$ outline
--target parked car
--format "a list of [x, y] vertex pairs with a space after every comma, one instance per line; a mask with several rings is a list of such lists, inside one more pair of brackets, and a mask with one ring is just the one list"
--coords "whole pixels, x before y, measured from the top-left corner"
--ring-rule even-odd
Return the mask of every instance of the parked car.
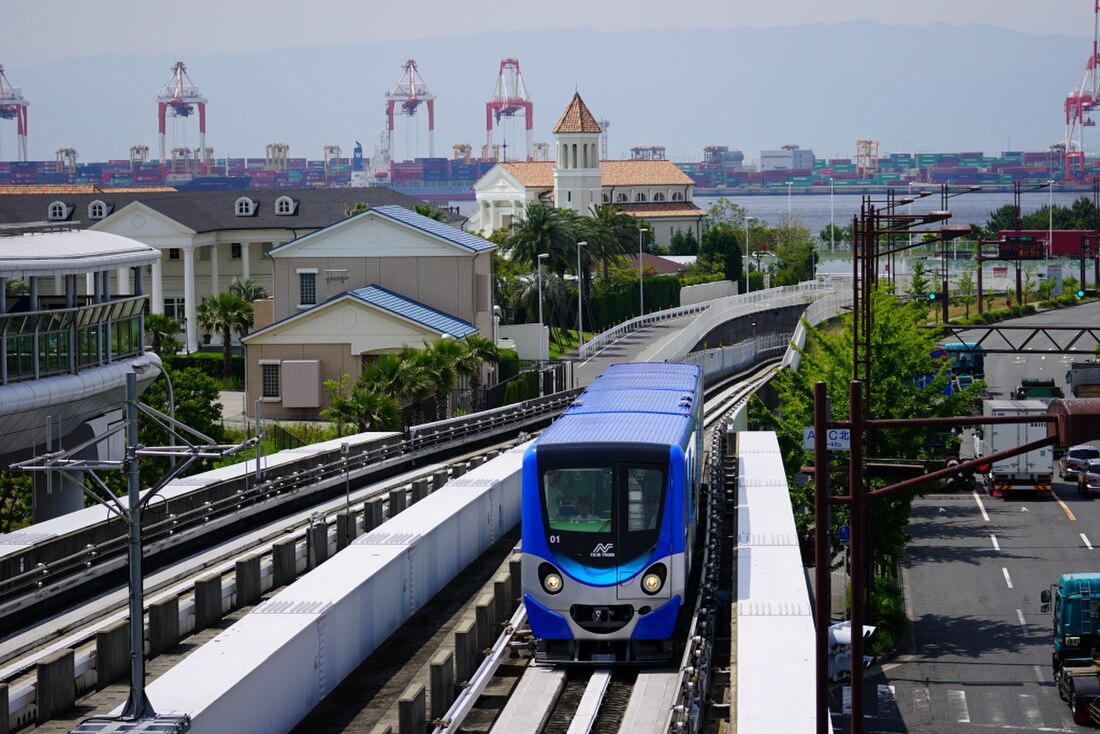
[[1070, 479], [1076, 477], [1080, 472], [1091, 460], [1100, 459], [1100, 448], [1087, 444], [1072, 446], [1062, 458], [1060, 464], [1060, 476], [1064, 479]]
[[1100, 459], [1094, 459], [1089, 461], [1085, 467], [1079, 472], [1077, 481], [1079, 495], [1088, 496], [1100, 491]]

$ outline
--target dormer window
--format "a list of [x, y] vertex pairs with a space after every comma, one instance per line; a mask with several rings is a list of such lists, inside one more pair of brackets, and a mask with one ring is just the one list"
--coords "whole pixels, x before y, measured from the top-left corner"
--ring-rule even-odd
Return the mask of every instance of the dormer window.
[[635, 194], [634, 202], [646, 202], [646, 196], [643, 192], [639, 192]]
[[628, 203], [628, 197], [626, 193], [621, 192], [616, 195], [616, 201], [619, 203]]
[[256, 202], [248, 197], [239, 197], [235, 203], [235, 216], [254, 216], [257, 206]]
[[673, 192], [672, 195], [672, 200], [675, 201], [682, 201], [683, 199], [683, 194], [679, 192]]
[[653, 195], [653, 202], [662, 202], [666, 199], [663, 193], [658, 192]]
[[94, 200], [88, 206], [88, 218], [91, 220], [101, 220], [105, 218], [109, 212], [109, 208], [107, 204], [100, 200]]
[[291, 197], [284, 195], [276, 199], [275, 204], [275, 213], [279, 216], [285, 216], [292, 215], [296, 212], [297, 204]]
[[602, 196], [602, 201], [605, 205], [606, 204], [610, 203], [610, 197], [607, 193], [603, 193]]
[[72, 210], [70, 206], [61, 201], [53, 201], [48, 208], [48, 219], [51, 221], [61, 221], [67, 219]]

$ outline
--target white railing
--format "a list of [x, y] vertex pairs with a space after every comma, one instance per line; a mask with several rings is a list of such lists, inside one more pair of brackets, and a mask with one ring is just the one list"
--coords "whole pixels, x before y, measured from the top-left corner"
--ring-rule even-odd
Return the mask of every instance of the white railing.
[[850, 306], [852, 301], [851, 292], [838, 292], [816, 301], [808, 308], [796, 328], [793, 336], [781, 363], [781, 368], [790, 368], [797, 371], [800, 365], [801, 353], [805, 346], [806, 333], [805, 322], [816, 325], [838, 315], [845, 306]]
[[[730, 319], [729, 309], [744, 309], [744, 313], [750, 313], [767, 307], [762, 305], [758, 308], [747, 308], [755, 304], [767, 304], [772, 307], [775, 297], [802, 294], [802, 302], [831, 291], [832, 287], [820, 279], [793, 285], [756, 291], [746, 294], [727, 297], [652, 313], [628, 320], [594, 337], [579, 349], [579, 359], [585, 360], [625, 335], [641, 328], [665, 321], [712, 310], [716, 311], [715, 325]], [[668, 356], [661, 356], [654, 359], [667, 360]], [[800, 302], [798, 298], [791, 298], [791, 303]]]

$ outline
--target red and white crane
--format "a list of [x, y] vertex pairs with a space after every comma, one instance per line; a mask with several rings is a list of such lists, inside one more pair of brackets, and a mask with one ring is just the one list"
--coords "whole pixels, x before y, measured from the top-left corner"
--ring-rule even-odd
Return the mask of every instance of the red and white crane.
[[533, 104], [526, 90], [521, 71], [519, 59], [507, 58], [501, 61], [492, 98], [486, 103], [487, 155], [491, 155], [493, 148], [493, 134], [494, 122], [499, 124], [502, 117], [514, 118], [515, 114], [522, 110], [524, 114], [526, 131], [525, 152], [525, 160], [531, 160], [533, 153]]
[[426, 103], [428, 112], [429, 157], [434, 157], [434, 97], [420, 76], [415, 61], [409, 58], [403, 68], [403, 74], [391, 91], [386, 93], [387, 103], [387, 125], [388, 137], [387, 148], [392, 154], [393, 144], [394, 119], [396, 114], [414, 117], [421, 103]]
[[1100, 80], [1097, 76], [1098, 44], [1100, 37], [1100, 0], [1094, 0], [1094, 35], [1091, 53], [1087, 61], [1083, 77], [1078, 86], [1067, 95], [1064, 105], [1066, 130], [1065, 147], [1065, 169], [1064, 174], [1066, 179], [1083, 179], [1085, 167], [1085, 155], [1083, 143], [1083, 128], [1096, 125], [1090, 114], [1100, 103]]
[[159, 123], [160, 163], [162, 167], [166, 165], [166, 118], [170, 111], [171, 117], [190, 117], [196, 107], [198, 108], [199, 122], [201, 172], [206, 174], [207, 152], [205, 143], [206, 123], [206, 108], [207, 100], [201, 96], [198, 87], [193, 84], [187, 74], [185, 64], [178, 60], [171, 69], [173, 74], [158, 97], [158, 119]]
[[12, 87], [5, 76], [4, 69], [0, 64], [0, 119], [6, 120], [15, 119], [17, 127], [18, 161], [27, 161], [27, 108], [29, 103], [22, 96], [21, 89]]

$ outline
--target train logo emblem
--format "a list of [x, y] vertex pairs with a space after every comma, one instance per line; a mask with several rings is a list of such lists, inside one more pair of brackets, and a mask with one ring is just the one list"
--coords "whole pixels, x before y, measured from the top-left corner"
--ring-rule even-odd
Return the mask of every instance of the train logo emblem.
[[590, 555], [593, 557], [615, 557], [614, 548], [614, 543], [601, 543], [596, 545], [595, 545]]

